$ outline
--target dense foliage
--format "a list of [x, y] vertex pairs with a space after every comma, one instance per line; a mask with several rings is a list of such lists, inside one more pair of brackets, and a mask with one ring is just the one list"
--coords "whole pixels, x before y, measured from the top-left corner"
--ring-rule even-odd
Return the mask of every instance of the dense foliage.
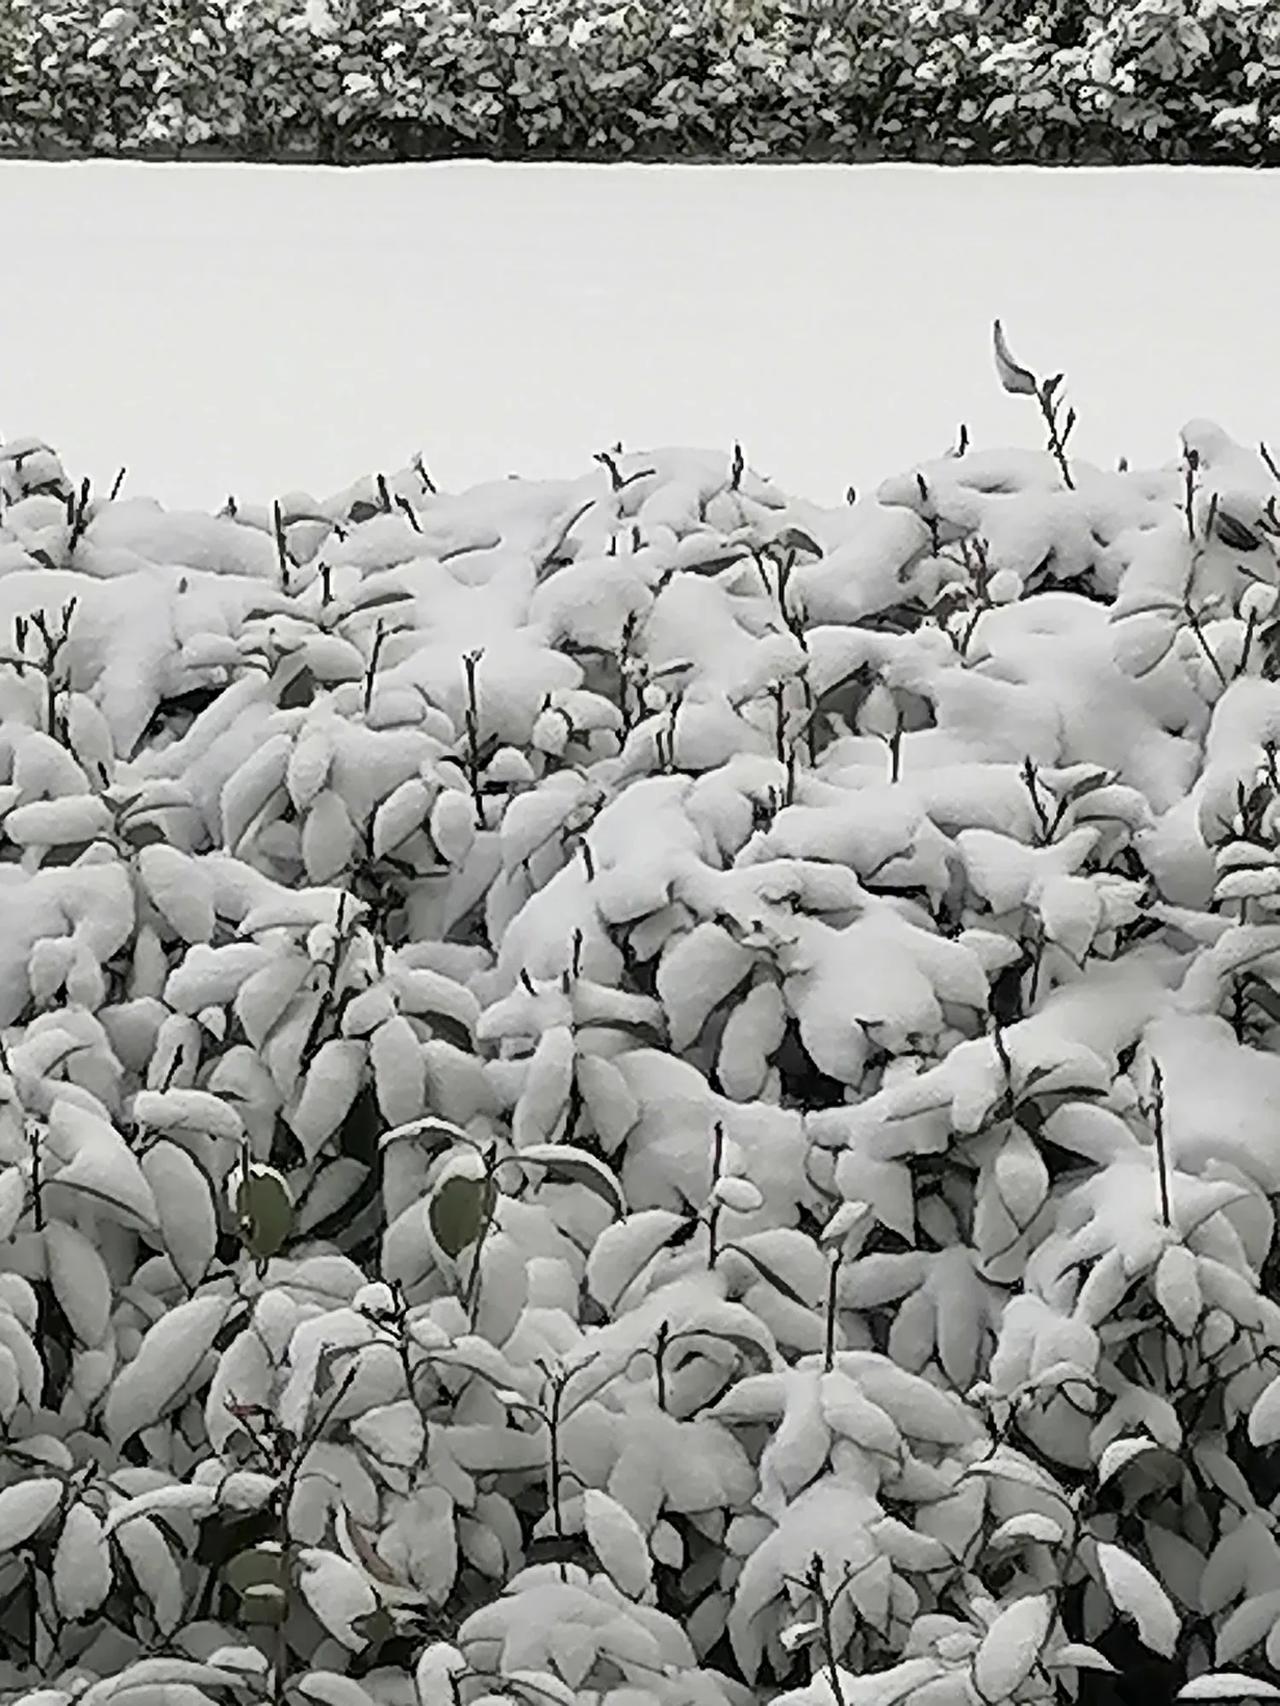
[[11, 0], [0, 14], [0, 149], [21, 152], [231, 151], [255, 157], [407, 158], [466, 151], [553, 157], [886, 158], [967, 160], [1280, 162], [1280, 10], [1267, 0], [912, 0], [673, 0], [658, 6], [647, 0], [409, 0], [397, 6], [351, 0], [153, 0], [134, 8], [91, 0]]
[[422, 460], [319, 503], [302, 493], [201, 517], [75, 483], [37, 440], [0, 446], [0, 1079], [0, 1692], [23, 1705], [280, 1706], [620, 1705], [960, 1706], [1280, 1696], [1280, 1306], [1274, 1300], [1280, 1080], [1280, 636], [1275, 465], [1198, 420], [1162, 470], [1103, 472], [1068, 455], [1074, 412], [1011, 355], [997, 326], [998, 376], [1044, 417], [1046, 452], [957, 448], [833, 512], [781, 494], [742, 455], [604, 452], [586, 479], [438, 493]]

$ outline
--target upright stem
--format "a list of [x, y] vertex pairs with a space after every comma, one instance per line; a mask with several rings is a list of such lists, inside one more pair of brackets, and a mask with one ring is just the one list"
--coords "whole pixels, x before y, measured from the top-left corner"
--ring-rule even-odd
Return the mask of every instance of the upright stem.
[[39, 1622], [37, 1577], [34, 1557], [28, 1554], [26, 1565], [26, 1581], [28, 1601], [28, 1644], [29, 1664], [34, 1670], [38, 1659], [38, 1626]]
[[659, 1409], [665, 1412], [667, 1408], [667, 1400], [665, 1355], [670, 1336], [670, 1323], [664, 1320], [659, 1326], [656, 1338], [655, 1357], [657, 1400]]
[[289, 1654], [287, 1628], [292, 1602], [293, 1554], [289, 1526], [289, 1509], [300, 1474], [312, 1446], [321, 1436], [333, 1413], [355, 1381], [359, 1368], [359, 1361], [353, 1360], [352, 1365], [335, 1388], [322, 1412], [306, 1430], [294, 1449], [289, 1466], [279, 1490], [277, 1538], [281, 1549], [281, 1580], [282, 1602], [274, 1649], [272, 1672], [272, 1706], [283, 1706], [289, 1671]]
[[821, 1557], [815, 1554], [809, 1571], [809, 1585], [818, 1604], [823, 1646], [833, 1698], [837, 1706], [846, 1706], [836, 1657], [832, 1627], [832, 1602], [825, 1592], [823, 1567]]
[[829, 1269], [826, 1308], [824, 1370], [827, 1374], [834, 1370], [838, 1292], [838, 1280], [842, 1259], [841, 1253], [837, 1250], [833, 1255]]
[[1158, 1062], [1153, 1064], [1153, 1095], [1152, 1122], [1156, 1148], [1161, 1207], [1162, 1224], [1168, 1229], [1172, 1222], [1169, 1182], [1169, 1172], [1164, 1123], [1164, 1108], [1163, 1075]]
[[[711, 1188], [713, 1192], [722, 1172], [725, 1130], [723, 1120], [717, 1120], [713, 1129], [713, 1148]], [[714, 1269], [718, 1256], [717, 1234], [721, 1207], [720, 1203], [712, 1203], [708, 1215], [709, 1246], [708, 1251], [708, 1269]]]
[[1074, 486], [1065, 454], [1065, 443], [1075, 419], [1074, 409], [1069, 411], [1066, 432], [1060, 435], [1050, 393], [1043, 385], [1037, 391], [1037, 397], [1049, 434], [1051, 452], [1058, 464], [1066, 487], [1072, 490]]
[[561, 1469], [559, 1433], [563, 1395], [566, 1383], [563, 1374], [559, 1372], [553, 1377], [551, 1403], [548, 1416], [549, 1450], [549, 1488], [551, 1500], [554, 1531], [556, 1539], [562, 1541], [565, 1537], [561, 1504], [562, 1473]]
[[364, 708], [365, 716], [369, 714], [373, 697], [376, 674], [380, 655], [385, 639], [385, 626], [380, 618], [376, 625], [370, 659], [365, 679]]
[[28, 1126], [27, 1132], [31, 1155], [34, 1221], [36, 1230], [41, 1231], [45, 1227], [42, 1191], [42, 1158], [38, 1128], [33, 1123]]
[[273, 503], [273, 530], [277, 553], [282, 592], [288, 594], [290, 590], [289, 558], [281, 505], [277, 498]]
[[476, 650], [464, 654], [463, 661], [466, 680], [467, 700], [464, 721], [467, 744], [467, 763], [468, 781], [473, 797], [477, 827], [483, 829], [485, 825], [481, 780], [477, 668], [483, 652]]
[[484, 1211], [477, 1234], [471, 1268], [464, 1298], [464, 1306], [467, 1310], [473, 1331], [478, 1314], [481, 1279], [481, 1263], [484, 1244], [496, 1213], [498, 1191], [494, 1171], [495, 1153], [492, 1145], [486, 1159], [489, 1169], [486, 1174], [486, 1195]]
[[292, 1584], [293, 1562], [287, 1527], [287, 1509], [282, 1519], [283, 1537], [281, 1543], [281, 1579], [282, 1601], [274, 1646], [272, 1672], [272, 1706], [283, 1706], [289, 1674], [289, 1654], [287, 1628], [292, 1605]]

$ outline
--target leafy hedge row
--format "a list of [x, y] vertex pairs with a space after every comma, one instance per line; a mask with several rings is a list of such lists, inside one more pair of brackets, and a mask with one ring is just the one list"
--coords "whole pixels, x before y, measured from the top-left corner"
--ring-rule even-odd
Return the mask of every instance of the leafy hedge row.
[[251, 156], [418, 157], [459, 151], [603, 156], [700, 153], [718, 157], [897, 157], [972, 160], [1280, 162], [1280, 11], [1268, 0], [1036, 0], [1029, 5], [992, 0], [675, 0], [658, 7], [644, 0], [408, 0], [395, 6], [348, 0], [155, 0], [134, 9], [93, 0], [11, 0], [0, 16], [0, 150], [35, 152], [237, 151]]
[[958, 448], [833, 511], [781, 494], [742, 455], [601, 452], [585, 479], [438, 493], [420, 460], [319, 503], [303, 493], [202, 517], [74, 482], [38, 440], [0, 453], [0, 1158], [0, 1693], [23, 1706], [626, 1706], [1001, 1706], [1280, 1697], [1280, 1306], [1276, 1305], [1280, 1014], [1280, 467], [1201, 420], [1184, 426], [1181, 462], [1112, 474], [1072, 458], [1059, 384], [1017, 364], [995, 328], [999, 378], [1044, 416], [1047, 452]]

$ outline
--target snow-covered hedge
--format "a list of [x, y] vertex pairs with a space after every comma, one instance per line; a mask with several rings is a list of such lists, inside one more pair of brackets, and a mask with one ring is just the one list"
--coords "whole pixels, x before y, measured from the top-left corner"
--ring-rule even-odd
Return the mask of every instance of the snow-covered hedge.
[[618, 156], [697, 151], [730, 158], [817, 154], [986, 160], [1280, 160], [1280, 12], [1270, 0], [1041, 0], [1012, 7], [998, 0], [663, 0], [410, 0], [390, 6], [355, 0], [150, 0], [143, 6], [105, 5], [105, 0], [11, 0], [0, 15], [0, 150], [102, 152], [228, 148], [256, 156], [410, 157], [467, 149]]
[[1273, 1297], [1280, 1165], [1280, 641], [1276, 464], [1196, 420], [1162, 469], [1103, 471], [1068, 454], [1075, 411], [1012, 356], [996, 326], [997, 374], [1042, 419], [1046, 450], [957, 447], [833, 511], [786, 495], [734, 453], [605, 451], [583, 479], [438, 492], [421, 458], [319, 503], [303, 492], [200, 516], [70, 480], [52, 449], [27, 438], [0, 449], [0, 1697], [30, 1706], [489, 1706], [746, 1706], [955, 1706], [1280, 1696], [1280, 1309]]

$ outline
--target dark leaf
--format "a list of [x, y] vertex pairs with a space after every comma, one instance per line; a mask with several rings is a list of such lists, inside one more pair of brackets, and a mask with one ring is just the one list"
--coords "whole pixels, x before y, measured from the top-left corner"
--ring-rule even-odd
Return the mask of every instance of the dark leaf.
[[155, 822], [144, 820], [134, 820], [124, 830], [124, 838], [133, 847], [140, 850], [151, 845], [167, 844], [169, 838]]
[[313, 702], [317, 688], [317, 679], [308, 666], [303, 665], [282, 688], [278, 700], [279, 709], [305, 708]]
[[228, 1561], [223, 1568], [224, 1579], [242, 1596], [255, 1590], [273, 1590], [277, 1593], [284, 1593], [284, 1558], [279, 1550], [262, 1546], [238, 1553]]
[[1243, 986], [1245, 995], [1259, 1006], [1274, 1020], [1280, 1023], [1280, 994], [1264, 981], [1256, 976], [1249, 976], [1244, 981]]
[[361, 613], [394, 604], [406, 602], [412, 597], [407, 591], [398, 588], [375, 593], [366, 597], [358, 597], [353, 602], [352, 611]]
[[373, 1167], [377, 1159], [382, 1121], [374, 1088], [371, 1084], [365, 1084], [358, 1092], [342, 1123], [339, 1134], [339, 1153]]
[[250, 1253], [260, 1260], [276, 1254], [290, 1237], [294, 1223], [294, 1202], [285, 1180], [272, 1169], [254, 1167], [246, 1179], [241, 1179], [236, 1191], [235, 1208], [241, 1237]]
[[787, 1299], [803, 1309], [812, 1310], [815, 1306], [813, 1302], [804, 1298], [771, 1266], [749, 1250], [738, 1244], [729, 1244], [724, 1246], [725, 1252], [731, 1251], [747, 1260], [756, 1270], [762, 1278]]
[[351, 1625], [354, 1632], [363, 1637], [372, 1647], [377, 1647], [395, 1633], [395, 1626], [387, 1609], [382, 1605], [374, 1610], [353, 1619]]
[[793, 525], [783, 528], [771, 543], [784, 549], [793, 549], [810, 553], [817, 558], [823, 555], [822, 547], [802, 528]]
[[452, 1016], [441, 1013], [431, 1013], [428, 1018], [431, 1028], [437, 1037], [448, 1043], [462, 1053], [468, 1055], [473, 1055], [475, 1051], [474, 1039], [464, 1023]]
[[478, 1238], [489, 1208], [493, 1189], [492, 1182], [486, 1178], [476, 1179], [455, 1175], [445, 1180], [432, 1196], [429, 1209], [429, 1220], [432, 1233], [440, 1247], [451, 1257], [455, 1258]]
[[75, 841], [51, 847], [45, 852], [41, 862], [42, 868], [66, 867], [71, 865], [94, 844], [87, 841]]
[[1091, 775], [1080, 779], [1063, 792], [1060, 798], [1065, 803], [1074, 803], [1088, 794], [1115, 781], [1117, 773], [1100, 769]]

